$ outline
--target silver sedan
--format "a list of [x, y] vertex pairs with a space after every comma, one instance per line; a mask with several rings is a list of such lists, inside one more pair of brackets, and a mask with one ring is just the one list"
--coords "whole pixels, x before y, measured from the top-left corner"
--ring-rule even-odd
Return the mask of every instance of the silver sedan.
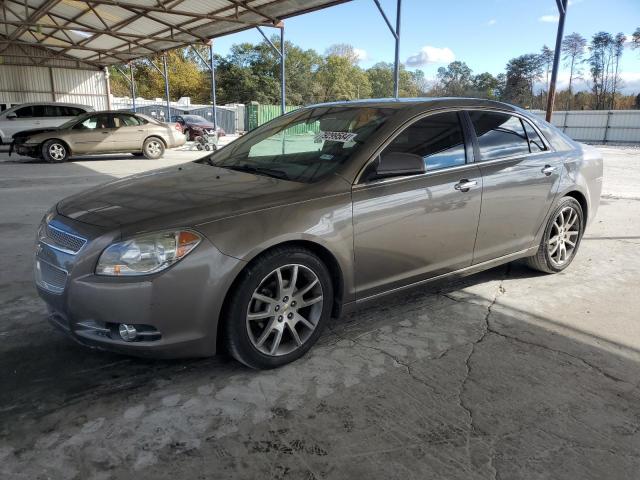
[[37, 289], [49, 307], [51, 322], [85, 345], [139, 355], [174, 357], [211, 355], [222, 349], [253, 368], [274, 368], [299, 358], [315, 343], [329, 319], [392, 292], [455, 275], [465, 275], [521, 258], [541, 272], [556, 273], [566, 269], [576, 257], [585, 228], [596, 215], [602, 183], [602, 158], [595, 149], [574, 142], [543, 120], [518, 108], [497, 102], [465, 99], [414, 99], [331, 103], [302, 108], [263, 125], [215, 153], [193, 163], [129, 177], [65, 199], [50, 210], [39, 228], [35, 269]]

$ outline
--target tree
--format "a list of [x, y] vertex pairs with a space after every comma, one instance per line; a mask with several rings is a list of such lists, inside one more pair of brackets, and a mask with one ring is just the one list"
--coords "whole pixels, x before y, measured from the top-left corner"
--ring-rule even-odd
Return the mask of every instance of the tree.
[[640, 27], [636, 28], [636, 29], [632, 35], [631, 46], [632, 49], [640, 49]]
[[549, 77], [552, 67], [554, 59], [554, 51], [550, 49], [547, 45], [543, 45], [540, 55], [540, 62], [545, 71], [546, 75], [545, 82], [545, 89], [548, 96], [549, 86]]
[[499, 98], [499, 94], [500, 80], [492, 75], [491, 73], [485, 72], [473, 77], [472, 82], [473, 95], [483, 98], [491, 99], [495, 99]]
[[621, 32], [615, 36], [613, 46], [613, 53], [615, 65], [615, 71], [613, 77], [613, 83], [611, 99], [611, 109], [615, 109], [615, 97], [619, 79], [618, 75], [619, 65], [620, 59], [623, 53], [624, 49], [624, 45], [627, 39], [627, 37]]
[[533, 103], [533, 96], [534, 84], [542, 76], [542, 66], [539, 55], [535, 54], [525, 54], [510, 60], [507, 64], [506, 69], [506, 83], [504, 93], [505, 99], [511, 102], [531, 107]]
[[612, 60], [612, 56], [613, 46], [615, 41], [611, 34], [607, 32], [598, 32], [593, 36], [589, 47], [590, 53], [588, 60], [590, 67], [590, 71], [593, 83], [594, 105], [595, 109], [601, 109], [605, 108], [605, 104], [611, 81], [610, 71]]
[[316, 78], [320, 88], [320, 101], [328, 101], [351, 100], [361, 98], [368, 98], [371, 94], [371, 86], [368, 76], [362, 69], [352, 64], [348, 58], [336, 55], [329, 55], [324, 61], [318, 70]]
[[325, 52], [325, 56], [329, 56], [334, 55], [346, 58], [354, 65], [358, 64], [360, 59], [354, 47], [351, 45], [343, 43], [338, 44], [334, 44], [327, 48]]
[[569, 77], [569, 84], [568, 88], [570, 96], [569, 95], [570, 100], [567, 109], [571, 109], [572, 86], [573, 80], [575, 75], [580, 75], [581, 72], [579, 66], [583, 60], [585, 50], [587, 43], [586, 39], [579, 34], [574, 32], [563, 39], [561, 49], [563, 54], [563, 58], [569, 65], [570, 74]]
[[472, 71], [465, 62], [455, 61], [450, 63], [447, 67], [439, 67], [437, 74], [437, 78], [443, 89], [444, 94], [448, 96], [467, 96], [473, 87], [472, 78]]
[[[387, 98], [393, 96], [394, 74], [393, 76], [394, 65], [390, 63], [379, 62], [366, 71], [371, 87], [371, 94], [373, 98]], [[426, 86], [426, 82], [424, 76], [424, 72], [420, 70], [413, 72], [407, 71], [404, 65], [400, 65], [400, 72], [399, 97], [414, 97], [420, 95], [424, 91], [420, 89]]]

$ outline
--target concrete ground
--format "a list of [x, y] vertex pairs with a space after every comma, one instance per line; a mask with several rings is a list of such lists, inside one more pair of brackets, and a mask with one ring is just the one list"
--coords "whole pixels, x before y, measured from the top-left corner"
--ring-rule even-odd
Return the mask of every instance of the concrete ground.
[[254, 372], [225, 357], [185, 361], [150, 361], [91, 351], [66, 340], [43, 320], [45, 310], [30, 281], [35, 227], [48, 207], [65, 196], [115, 177], [195, 158], [194, 152], [172, 152], [162, 161], [135, 160], [125, 156], [76, 161], [63, 165], [11, 162], [0, 156], [0, 479], [180, 479], [257, 478], [350, 479], [354, 478], [407, 479], [638, 479], [640, 468], [640, 150], [605, 147], [605, 182], [601, 207], [571, 268], [553, 277], [535, 273], [518, 264], [493, 269], [456, 283], [415, 289], [333, 322], [307, 357], [278, 371]]

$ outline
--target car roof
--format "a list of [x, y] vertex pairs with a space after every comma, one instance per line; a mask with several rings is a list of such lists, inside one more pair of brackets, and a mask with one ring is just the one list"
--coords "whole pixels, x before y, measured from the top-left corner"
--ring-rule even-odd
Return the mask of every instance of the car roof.
[[44, 106], [55, 105], [70, 106], [83, 108], [94, 109], [91, 106], [83, 104], [72, 103], [62, 102], [26, 102], [14, 105], [10, 108], [18, 108], [26, 106], [40, 106], [40, 105]]
[[421, 106], [437, 108], [455, 107], [462, 108], [485, 107], [490, 107], [513, 111], [519, 111], [519, 108], [510, 104], [498, 101], [485, 99], [460, 97], [416, 97], [414, 98], [389, 98], [367, 99], [348, 101], [329, 102], [316, 104], [307, 106], [306, 108], [334, 106], [355, 107], [403, 108], [417, 106]]

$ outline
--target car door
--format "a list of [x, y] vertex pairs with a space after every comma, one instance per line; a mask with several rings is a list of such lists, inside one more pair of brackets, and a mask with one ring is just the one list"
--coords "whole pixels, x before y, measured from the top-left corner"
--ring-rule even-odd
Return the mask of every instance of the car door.
[[118, 114], [114, 117], [115, 129], [112, 139], [114, 143], [115, 149], [122, 152], [141, 151], [143, 142], [146, 137], [147, 127], [138, 116], [130, 114]]
[[112, 137], [115, 130], [112, 114], [104, 113], [98, 113], [88, 117], [74, 126], [64, 137], [69, 141], [71, 150], [75, 153], [104, 153], [114, 151], [115, 147]]
[[468, 112], [470, 123], [475, 133], [474, 144], [476, 160], [481, 172], [483, 185], [482, 206], [473, 263], [475, 264], [521, 251], [530, 247], [549, 209], [558, 188], [561, 170], [561, 159], [543, 139], [529, 121], [518, 115], [504, 112], [475, 110]]
[[471, 265], [481, 203], [481, 178], [478, 166], [472, 163], [471, 144], [465, 137], [460, 115], [454, 111], [426, 116], [413, 122], [401, 131], [381, 152], [381, 156], [391, 152], [401, 152], [421, 155], [426, 163], [426, 174], [367, 180], [368, 171], [375, 168], [375, 161], [367, 167], [352, 191], [353, 210], [355, 273], [357, 298], [362, 299], [389, 290], [466, 267]]

